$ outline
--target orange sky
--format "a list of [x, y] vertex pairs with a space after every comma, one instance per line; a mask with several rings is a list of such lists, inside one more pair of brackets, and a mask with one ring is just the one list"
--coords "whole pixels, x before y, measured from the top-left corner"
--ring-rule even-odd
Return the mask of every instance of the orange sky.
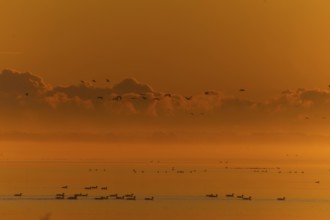
[[115, 82], [127, 77], [133, 77], [143, 82], [147, 82], [159, 91], [172, 91], [186, 95], [195, 94], [207, 89], [224, 91], [229, 94], [235, 94], [238, 88], [244, 87], [251, 91], [245, 96], [255, 99], [264, 99], [277, 94], [284, 89], [309, 88], [326, 88], [330, 69], [329, 62], [330, 15], [327, 10], [330, 6], [329, 2], [325, 0], [316, 1], [302, 0], [253, 0], [243, 1], [239, 0], [227, 1], [223, 0], [181, 1], [126, 0], [120, 1], [99, 0], [95, 1], [33, 0], [2, 0], [0, 4], [0, 69], [7, 68], [30, 72], [40, 75], [48, 82], [55, 84], [72, 84], [84, 80], [109, 78]]
[[[280, 0], [238, 0], [170, 1], [126, 0], [120, 1], [2, 0], [0, 4], [0, 141], [20, 140], [27, 141], [87, 141], [145, 143], [152, 145], [191, 143], [197, 144], [204, 143], [226, 145], [289, 145], [325, 145], [329, 144], [330, 96], [329, 84], [330, 18], [328, 1]], [[240, 92], [241, 87], [247, 91]]]

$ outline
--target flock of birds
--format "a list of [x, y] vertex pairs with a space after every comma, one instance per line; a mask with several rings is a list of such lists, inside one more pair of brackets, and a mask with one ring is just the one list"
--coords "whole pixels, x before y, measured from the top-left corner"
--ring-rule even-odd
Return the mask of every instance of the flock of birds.
[[[117, 193], [113, 194], [98, 196], [93, 196], [94, 200], [106, 200], [110, 199], [121, 200], [136, 200], [137, 198], [135, 194], [133, 193], [121, 195]], [[57, 193], [53, 198], [57, 200], [65, 200], [63, 199], [72, 200], [76, 200], [80, 198], [91, 198], [88, 193], [78, 193], [70, 195], [66, 195], [68, 194], [61, 192], [63, 193]], [[108, 187], [106, 186], [101, 187], [95, 186], [87, 186], [83, 188], [86, 190], [91, 190], [100, 188], [102, 190], [108, 190]], [[150, 201], [154, 200], [154, 196], [149, 196], [151, 197], [144, 197], [143, 199], [145, 200]], [[16, 193], [18, 194], [14, 194], [14, 197], [23, 197], [23, 193]], [[65, 190], [69, 188], [68, 185], [66, 185], [61, 187], [62, 190]]]
[[[252, 196], [246, 196], [243, 194], [242, 194], [235, 196], [235, 193], [230, 193], [232, 194], [226, 194], [225, 197], [228, 198], [235, 198], [243, 200], [252, 200]], [[214, 194], [212, 193], [210, 194], [206, 194], [206, 197], [211, 198], [218, 198], [218, 194]], [[282, 197], [275, 198], [277, 199], [275, 200], [282, 201], [286, 200], [286, 197], [284, 196]]]
[[[148, 95], [144, 93], [140, 93], [139, 95], [142, 100], [146, 100], [150, 99], [154, 101], [159, 101], [163, 98], [167, 98], [165, 97], [171, 98], [172, 96], [172, 94], [170, 93], [166, 93], [161, 96], [155, 97], [148, 97]], [[125, 98], [121, 95], [117, 95], [110, 98], [112, 99], [110, 100], [119, 102], [123, 100]], [[212, 91], [206, 91], [205, 90], [204, 95], [213, 95], [216, 94]], [[98, 100], [102, 101], [106, 98], [102, 95], [100, 95], [95, 98]], [[185, 100], [190, 101], [193, 99], [193, 96], [184, 96]], [[126, 99], [135, 100], [139, 98], [135, 96], [130, 96], [132, 97], [125, 97]], [[85, 85], [90, 82], [83, 80], [82, 80], [79, 82], [83, 85]], [[240, 92], [246, 92], [246, 90], [245, 88], [241, 88], [237, 90]], [[89, 81], [94, 84], [97, 82], [94, 78], [93, 80]], [[107, 77], [105, 80], [106, 83], [110, 83], [110, 81]], [[310, 116], [306, 116], [303, 118], [307, 120], [310, 119]], [[29, 92], [27, 92], [26, 91], [25, 96], [29, 96]], [[320, 118], [325, 119], [326, 119], [325, 115]], [[194, 113], [190, 113], [193, 117]], [[330, 90], [330, 85], [328, 85], [328, 86]], [[203, 115], [203, 113], [200, 114]]]
[[[119, 101], [123, 100], [123, 96], [119, 95], [112, 97], [112, 100], [115, 101]], [[142, 93], [140, 93], [140, 95], [143, 100], [147, 100], [149, 98], [146, 94]], [[162, 96], [171, 98], [172, 96], [172, 94], [170, 93], [166, 93]], [[185, 99], [188, 101], [192, 100], [193, 96], [185, 96]], [[83, 85], [85, 85], [90, 82], [83, 80], [82, 80], [79, 82]], [[214, 93], [211, 91], [205, 91], [204, 94], [207, 95], [211, 95]], [[161, 97], [153, 97], [152, 99], [156, 101], [162, 100], [161, 99]], [[104, 98], [104, 96], [100, 95], [101, 96], [97, 96], [96, 99], [101, 100], [105, 99]], [[94, 78], [93, 80], [89, 81], [94, 84], [97, 82]], [[246, 90], [242, 88], [238, 90], [241, 92], [245, 92]], [[105, 80], [106, 83], [110, 83], [110, 81], [107, 77]], [[137, 97], [130, 97], [127, 99], [137, 99]], [[26, 91], [25, 96], [29, 96], [29, 92], [27, 92]]]
[[[54, 197], [47, 199], [65, 200], [75, 200], [83, 198], [93, 200], [144, 200], [151, 201], [155, 200], [155, 196], [140, 197], [139, 199], [134, 193], [124, 194], [120, 194], [116, 193], [112, 194], [107, 194], [108, 186], [104, 186], [90, 185], [82, 188], [86, 193], [81, 193], [69, 194], [62, 192], [69, 189], [69, 185], [65, 185], [60, 187], [63, 191], [54, 195]], [[243, 170], [255, 172], [268, 173], [283, 173], [282, 169], [279, 167], [240, 167], [228, 166], [231, 164], [227, 161], [220, 161], [219, 163], [226, 165], [222, 168], [225, 170], [229, 169], [236, 170]], [[196, 169], [179, 169], [176, 167], [172, 166], [167, 169], [159, 170], [147, 170], [149, 171], [134, 169], [130, 170], [135, 174], [140, 173], [142, 174], [146, 172], [153, 173], [171, 173], [175, 174], [176, 173], [180, 174], [185, 173], [205, 173], [209, 170], [201, 168], [202, 169]], [[248, 200], [252, 200], [252, 196], [243, 194], [230, 193], [223, 195], [222, 199]], [[216, 193], [211, 193], [203, 195], [211, 200], [220, 198], [220, 196]], [[291, 174], [302, 174], [306, 172], [299, 170], [294, 171], [290, 170], [284, 172]], [[285, 196], [274, 198], [274, 200], [283, 201], [287, 200]], [[95, 169], [90, 168], [89, 171], [107, 171], [106, 169], [94, 168]], [[22, 192], [14, 194], [14, 197], [19, 198], [24, 197]], [[313, 183], [317, 184], [321, 184], [319, 180], [318, 180]], [[95, 192], [90, 192], [94, 190]], [[149, 163], [153, 163], [152, 161]]]
[[[116, 193], [115, 194], [111, 194], [107, 195], [99, 196], [94, 197], [94, 200], [106, 200], [110, 199], [119, 200], [137, 200], [137, 196], [133, 193], [120, 195], [121, 194]], [[83, 197], [87, 198], [89, 195], [88, 193], [82, 194], [84, 193], [79, 193], [71, 195], [66, 195], [66, 193], [57, 193], [54, 198], [57, 200], [65, 200], [63, 199], [72, 200], [76, 200]], [[228, 198], [234, 198], [242, 200], [252, 200], [252, 196], [245, 196], [244, 194], [236, 195], [235, 197], [235, 193], [230, 193], [232, 194], [227, 194], [223, 197]], [[219, 198], [218, 194], [211, 193], [211, 194], [204, 195], [208, 198], [214, 199]], [[152, 201], [155, 199], [154, 195], [149, 197], [145, 197], [142, 199], [148, 201]], [[87, 190], [94, 189], [95, 189], [99, 188], [97, 187], [99, 186], [89, 186], [84, 188]], [[281, 197], [276, 198], [276, 200], [281, 201], [287, 200], [285, 196]], [[24, 193], [16, 193], [18, 194], [14, 194], [14, 197], [22, 197]], [[68, 189], [68, 185], [60, 187], [63, 189]], [[107, 187], [101, 187], [102, 190], [107, 190]]]

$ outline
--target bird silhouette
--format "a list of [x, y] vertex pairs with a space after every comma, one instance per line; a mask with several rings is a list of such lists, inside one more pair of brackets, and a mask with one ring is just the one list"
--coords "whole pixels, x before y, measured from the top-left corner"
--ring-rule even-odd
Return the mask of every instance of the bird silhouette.
[[112, 99], [112, 100], [117, 101], [121, 101], [122, 100], [122, 96], [117, 96], [113, 98]]
[[246, 90], [242, 88], [243, 89], [238, 90], [241, 92], [245, 92]]
[[192, 96], [188, 96], [190, 97], [185, 97], [185, 99], [189, 101], [190, 100], [192, 99]]
[[219, 195], [215, 194], [211, 193], [213, 194], [207, 194], [206, 197], [213, 198], [217, 198], [218, 196]]
[[234, 197], [234, 193], [230, 193], [232, 194], [226, 194], [226, 197]]

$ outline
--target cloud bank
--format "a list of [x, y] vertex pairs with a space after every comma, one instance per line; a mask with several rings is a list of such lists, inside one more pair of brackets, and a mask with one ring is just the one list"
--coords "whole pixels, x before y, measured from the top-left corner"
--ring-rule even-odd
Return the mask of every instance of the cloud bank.
[[112, 86], [108, 85], [102, 87], [92, 82], [83, 82], [78, 85], [57, 86], [46, 83], [42, 78], [30, 73], [22, 73], [11, 70], [3, 70], [0, 74], [0, 95], [1, 101], [0, 122], [6, 124], [2, 129], [15, 129], [19, 127], [25, 129], [39, 125], [39, 128], [52, 129], [50, 128], [65, 129], [71, 127], [88, 130], [101, 129], [128, 129], [127, 124], [131, 128], [148, 127], [161, 130], [162, 127], [191, 129], [196, 128], [210, 128], [219, 129], [254, 128], [258, 127], [281, 130], [288, 130], [299, 127], [310, 128], [319, 127], [322, 131], [327, 125], [326, 121], [330, 110], [330, 91], [322, 89], [306, 89], [286, 90], [277, 96], [262, 102], [223, 94], [221, 91], [212, 91], [205, 89], [205, 92], [188, 96], [172, 93], [166, 93], [155, 90], [149, 85], [132, 78], [126, 78]]

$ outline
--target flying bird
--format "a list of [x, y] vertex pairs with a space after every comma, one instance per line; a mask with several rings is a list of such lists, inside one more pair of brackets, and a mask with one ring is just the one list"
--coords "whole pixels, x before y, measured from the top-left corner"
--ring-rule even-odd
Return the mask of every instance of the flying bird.
[[207, 95], [216, 95], [218, 94], [214, 91], [205, 91], [204, 94]]

